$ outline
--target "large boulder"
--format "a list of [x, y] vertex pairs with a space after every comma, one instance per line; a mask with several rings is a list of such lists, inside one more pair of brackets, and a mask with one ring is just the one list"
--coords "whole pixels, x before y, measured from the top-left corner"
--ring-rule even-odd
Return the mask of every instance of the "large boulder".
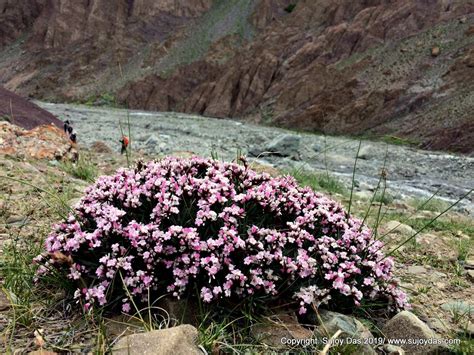
[[196, 328], [190, 325], [182, 325], [166, 329], [156, 330], [144, 333], [135, 334], [124, 337], [119, 340], [112, 350], [112, 354], [117, 355], [165, 355], [169, 354], [176, 355], [202, 355], [203, 351], [195, 344], [198, 336], [198, 332]]
[[[440, 339], [439, 336], [414, 314], [408, 311], [402, 311], [396, 315], [386, 323], [382, 329], [382, 332], [386, 338], [397, 341], [400, 339], [400, 347], [408, 353], [415, 354], [442, 353], [446, 351], [445, 347], [436, 343]], [[420, 343], [426, 340], [426, 344], [422, 344]]]
[[283, 134], [276, 137], [272, 140], [266, 144], [262, 146], [255, 146], [249, 151], [250, 155], [257, 156], [264, 155], [269, 155], [295, 158], [293, 159], [298, 159], [300, 155], [300, 147], [301, 137], [297, 135], [291, 134]]

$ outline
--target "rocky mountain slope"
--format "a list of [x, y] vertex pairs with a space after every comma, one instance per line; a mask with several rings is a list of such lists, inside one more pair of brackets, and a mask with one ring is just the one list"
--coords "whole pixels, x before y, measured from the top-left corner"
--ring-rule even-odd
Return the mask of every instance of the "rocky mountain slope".
[[42, 125], [47, 125], [52, 124], [62, 128], [63, 123], [51, 113], [41, 108], [35, 104], [1, 87], [0, 88], [0, 121], [7, 121], [18, 126], [29, 129]]
[[474, 3], [468, 0], [398, 1], [376, 0], [365, 1], [283, 0], [239, 0], [113, 1], [97, 0], [68, 2], [33, 0], [1, 0], [0, 5], [0, 83], [17, 92], [46, 100], [109, 102], [116, 101], [131, 108], [197, 113], [209, 116], [243, 118], [254, 122], [325, 133], [400, 137], [429, 149], [441, 149], [472, 153], [474, 137]]

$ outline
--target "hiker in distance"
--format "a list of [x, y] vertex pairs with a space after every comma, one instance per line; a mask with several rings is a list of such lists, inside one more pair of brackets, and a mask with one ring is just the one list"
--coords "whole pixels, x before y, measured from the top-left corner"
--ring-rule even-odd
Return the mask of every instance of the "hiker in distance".
[[68, 120], [67, 119], [64, 123], [64, 124], [63, 128], [65, 133], [68, 133], [68, 130], [70, 126], [70, 121]]
[[129, 144], [129, 138], [127, 136], [123, 135], [121, 141], [120, 139], [121, 147], [121, 154], [123, 155], [126, 151]]

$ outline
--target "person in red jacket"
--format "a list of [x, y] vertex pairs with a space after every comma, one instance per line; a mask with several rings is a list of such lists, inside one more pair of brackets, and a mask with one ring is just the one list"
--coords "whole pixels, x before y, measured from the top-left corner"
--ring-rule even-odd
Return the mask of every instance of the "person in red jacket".
[[129, 138], [127, 136], [123, 135], [121, 141], [120, 139], [121, 147], [121, 154], [124, 154], [126, 151], [129, 144]]

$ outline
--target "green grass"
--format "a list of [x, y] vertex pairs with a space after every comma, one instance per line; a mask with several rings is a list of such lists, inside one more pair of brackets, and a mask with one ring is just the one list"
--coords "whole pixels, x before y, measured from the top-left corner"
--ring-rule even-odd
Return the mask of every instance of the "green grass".
[[458, 337], [461, 341], [460, 344], [452, 347], [451, 348], [454, 354], [459, 355], [467, 355], [474, 354], [474, 338], [468, 334]]
[[104, 93], [100, 95], [95, 95], [91, 96], [82, 103], [88, 106], [97, 106], [116, 107], [120, 107], [117, 105], [117, 101], [114, 95], [110, 93]]
[[394, 197], [390, 194], [386, 192], [382, 193], [384, 192], [378, 191], [373, 198], [373, 202], [380, 203], [384, 204], [385, 205], [391, 204], [394, 200]]
[[346, 194], [347, 190], [340, 180], [336, 177], [331, 174], [327, 173], [317, 173], [305, 171], [303, 170], [295, 169], [287, 173], [294, 177], [301, 186], [306, 186], [311, 188], [316, 191], [323, 191], [332, 194]]
[[66, 162], [62, 163], [62, 167], [64, 171], [77, 178], [84, 180], [88, 182], [93, 182], [97, 175], [97, 168], [95, 164], [91, 161], [89, 157], [81, 154], [77, 162]]
[[182, 41], [170, 48], [169, 52], [160, 62], [156, 69], [159, 70], [160, 75], [167, 77], [176, 67], [194, 62], [202, 58], [216, 41], [228, 35], [237, 34], [242, 41], [248, 40], [254, 36], [254, 30], [249, 20], [256, 3], [248, 0], [219, 0], [214, 2], [212, 8], [197, 21], [187, 32], [187, 37]]
[[288, 13], [292, 13], [296, 7], [296, 4], [294, 3], [289, 4], [286, 8], [285, 6], [284, 10]]
[[389, 135], [385, 135], [380, 138], [380, 140], [389, 144], [395, 145], [410, 146], [414, 146], [419, 145], [419, 142], [417, 142], [411, 139], [394, 136]]
[[37, 267], [32, 262], [33, 258], [41, 252], [41, 243], [22, 243], [18, 237], [14, 237], [11, 242], [6, 244], [3, 249], [3, 256], [0, 262], [0, 273], [4, 281], [3, 285], [7, 296], [11, 301], [14, 314], [14, 324], [25, 326], [30, 325], [34, 315], [31, 308], [31, 301], [36, 296], [32, 286], [34, 283], [34, 278]]
[[[455, 235], [459, 232], [461, 232], [469, 236], [474, 236], [474, 224], [471, 219], [454, 217], [450, 215], [446, 215], [434, 221], [430, 226], [426, 227], [426, 231], [440, 231], [449, 232]], [[416, 214], [411, 218], [403, 222], [416, 230], [420, 229], [433, 219], [429, 217], [423, 217]], [[389, 212], [386, 216], [386, 220], [397, 220], [402, 221], [407, 217], [406, 214], [399, 212]]]
[[447, 208], [449, 207], [449, 203], [445, 201], [435, 198], [434, 198], [427, 202], [426, 201], [425, 199], [418, 198], [414, 198], [410, 200], [409, 199], [410, 206], [411, 205], [416, 209], [435, 212], [441, 212]]

